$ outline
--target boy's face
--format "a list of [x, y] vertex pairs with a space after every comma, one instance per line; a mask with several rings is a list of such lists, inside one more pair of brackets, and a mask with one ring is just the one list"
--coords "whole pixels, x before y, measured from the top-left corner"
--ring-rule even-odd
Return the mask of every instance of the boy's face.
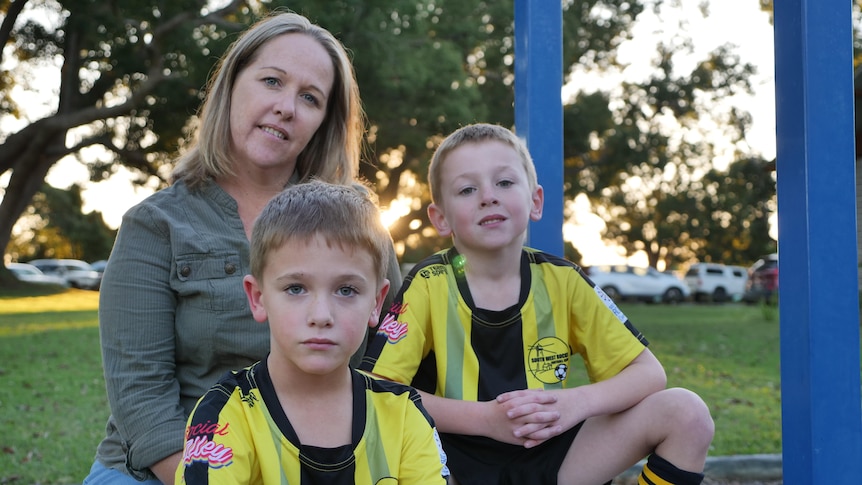
[[359, 348], [369, 326], [376, 325], [384, 297], [389, 287], [389, 280], [384, 280], [378, 289], [377, 272], [371, 255], [367, 250], [355, 248], [342, 248], [336, 244], [329, 248], [323, 236], [316, 236], [309, 241], [291, 241], [268, 255], [261, 280], [245, 276], [244, 285], [254, 318], [261, 323], [269, 319], [271, 338], [271, 363], [291, 371], [308, 374], [323, 375], [346, 368], [351, 355]]
[[429, 217], [441, 236], [452, 235], [460, 251], [467, 249], [494, 250], [513, 245], [522, 246], [529, 220], [537, 221], [541, 218], [543, 202], [543, 191], [540, 185], [531, 189], [523, 163], [516, 150], [504, 142], [490, 140], [467, 143], [451, 151], [445, 159], [441, 167], [440, 201], [428, 207]]

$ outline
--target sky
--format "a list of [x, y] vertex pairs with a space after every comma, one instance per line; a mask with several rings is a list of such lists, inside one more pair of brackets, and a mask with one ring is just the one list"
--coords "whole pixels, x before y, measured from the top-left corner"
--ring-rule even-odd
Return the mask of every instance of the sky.
[[[775, 157], [773, 30], [767, 14], [760, 11], [758, 0], [710, 0], [708, 17], [703, 18], [697, 7], [698, 2], [683, 0], [674, 11], [682, 13], [679, 18], [664, 12], [660, 20], [650, 13], [643, 13], [634, 31], [634, 39], [620, 47], [620, 61], [628, 65], [627, 69], [617, 75], [617, 80], [642, 78], [649, 65], [651, 52], [643, 50], [643, 46], [654, 47], [657, 38], [668, 38], [675, 33], [680, 20], [688, 23], [686, 29], [693, 38], [696, 51], [691, 60], [693, 63], [718, 46], [728, 42], [736, 46], [742, 61], [756, 65], [759, 73], [753, 78], [756, 94], [752, 97], [741, 97], [729, 101], [752, 113], [753, 125], [747, 139], [753, 151], [768, 159]], [[109, 180], [101, 183], [88, 183], [87, 169], [72, 159], [66, 159], [57, 164], [48, 174], [47, 180], [51, 185], [64, 188], [75, 182], [84, 185], [84, 212], [100, 210], [108, 226], [117, 227], [125, 210], [152, 194], [152, 190], [133, 186], [127, 171], [123, 170]], [[600, 235], [604, 225], [597, 216], [591, 215], [589, 204], [583, 197], [570, 202], [577, 210], [577, 224], [568, 224], [564, 229], [564, 238], [576, 241], [576, 246], [582, 254], [586, 265], [621, 262], [625, 260], [618, 250], [606, 247]], [[564, 89], [564, 93], [579, 89], [590, 90], [613, 81], [607, 79], [595, 80], [580, 76]], [[642, 254], [629, 260], [634, 264], [646, 265]], [[728, 156], [726, 160], [715, 160], [716, 165], [725, 165], [731, 161]], [[677, 64], [685, 67], [685, 60]]]

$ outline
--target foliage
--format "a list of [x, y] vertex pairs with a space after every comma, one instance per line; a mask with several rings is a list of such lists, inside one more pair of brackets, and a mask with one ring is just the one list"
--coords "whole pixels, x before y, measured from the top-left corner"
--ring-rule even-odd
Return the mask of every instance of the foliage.
[[26, 211], [29, 227], [20, 234], [15, 235], [7, 248], [7, 254], [19, 261], [25, 261], [41, 258], [72, 258], [91, 262], [108, 258], [116, 233], [105, 224], [100, 213], [96, 211], [86, 214], [82, 213], [81, 187], [73, 185], [67, 190], [57, 189], [45, 183]]
[[774, 210], [776, 184], [774, 176], [774, 165], [758, 158], [737, 160], [731, 164], [727, 171], [711, 170], [700, 180], [693, 183], [690, 198], [694, 203], [688, 215], [687, 228], [689, 237], [702, 249], [702, 260], [746, 265], [763, 255], [777, 252], [776, 242], [769, 237], [768, 217]]
[[[710, 197], [700, 179], [709, 171], [715, 177], [722, 176], [712, 165], [718, 154], [714, 140], [701, 127], [705, 121], [720, 128], [720, 142], [734, 146], [741, 142], [751, 122], [750, 115], [735, 108], [722, 108], [722, 101], [741, 93], [751, 94], [750, 77], [756, 72], [753, 66], [742, 62], [729, 45], [720, 46], [689, 70], [681, 71], [676, 61], [691, 54], [690, 40], [676, 37], [659, 44], [653, 62], [653, 72], [643, 82], [625, 82], [616, 91], [579, 93], [565, 110], [565, 172], [567, 185], [587, 195], [607, 227], [605, 238], [623, 247], [630, 254], [641, 250], [646, 253], [651, 267], [663, 260], [669, 268], [694, 259], [709, 260], [712, 256], [707, 248], [722, 239], [765, 237], [764, 243], [769, 240], [767, 233], [753, 234], [749, 231], [752, 221], [733, 211], [731, 206], [715, 206], [714, 210], [730, 216], [729, 225], [710, 224], [711, 238], [700, 237], [690, 224], [695, 217], [707, 219], [715, 214], [698, 217], [696, 200]], [[723, 185], [719, 191], [732, 193], [725, 198], [711, 199], [720, 204], [746, 195], [734, 193], [745, 188], [741, 185]], [[774, 189], [748, 195], [759, 207], [774, 197]], [[755, 257], [734, 260], [748, 265]], [[734, 234], [724, 234], [731, 228], [741, 228]]]
[[[449, 244], [449, 240], [439, 238], [427, 218], [425, 208], [431, 196], [424, 181], [431, 152], [442, 136], [465, 124], [480, 121], [512, 126], [514, 122], [514, 47], [513, 2], [452, 1], [420, 2], [393, 1], [381, 6], [368, 2], [355, 0], [323, 3], [317, 1], [291, 2], [291, 7], [335, 31], [353, 52], [357, 75], [370, 123], [371, 163], [363, 167], [363, 177], [375, 183], [383, 207], [404, 206], [406, 212], [390, 228], [405, 261], [414, 261]], [[613, 64], [615, 46], [628, 37], [633, 22], [644, 8], [642, 3], [616, 0], [590, 0], [581, 2], [564, 2], [563, 23], [564, 40], [563, 53], [566, 64], [583, 64], [599, 69]]]
[[[238, 31], [248, 22], [249, 8], [240, 9], [244, 2], [234, 1], [220, 11], [210, 12], [204, 0], [179, 0], [155, 5], [151, 2], [129, 1], [122, 4], [89, 0], [53, 0], [41, 1], [15, 0], [0, 4], [4, 16], [0, 31], [4, 53], [12, 54], [10, 59], [0, 59], [12, 65], [0, 80], [1, 91], [50, 89], [55, 95], [54, 105], [46, 107], [41, 118], [28, 107], [28, 114], [8, 96], [0, 104], [2, 111], [13, 115], [26, 125], [21, 130], [4, 137], [0, 146], [0, 174], [8, 173], [9, 177], [0, 209], [0, 247], [6, 247], [13, 225], [42, 186], [46, 174], [55, 163], [67, 155], [74, 156], [89, 167], [93, 181], [109, 177], [118, 164], [124, 164], [142, 177], [165, 177], [165, 167], [178, 147], [188, 120], [200, 103], [199, 91], [216, 55], [220, 54], [229, 40], [229, 33]], [[59, 81], [50, 87], [34, 79], [41, 74], [55, 75], [59, 69]], [[82, 155], [82, 150], [98, 146], [105, 151], [96, 161]]]
[[[269, 10], [288, 7], [333, 31], [351, 50], [368, 117], [368, 152], [362, 174], [375, 185], [383, 207], [402, 209], [391, 229], [403, 261], [412, 261], [450, 243], [436, 236], [424, 212], [429, 196], [424, 180], [430, 155], [441, 136], [466, 123], [484, 121], [513, 126], [514, 39], [513, 3], [460, 0], [371, 2], [367, 0], [301, 1], [271, 0], [223, 0], [212, 7], [206, 0], [180, 0], [164, 4], [133, 0], [121, 4], [91, 0], [16, 0], [0, 3], [0, 13], [5, 13], [0, 34], [11, 69], [0, 74], [0, 113], [18, 119], [23, 128], [0, 139], [0, 174], [10, 174], [0, 209], [0, 246], [5, 247], [13, 226], [38, 192], [49, 169], [64, 156], [74, 156], [88, 166], [93, 181], [109, 178], [122, 164], [139, 175], [139, 182], [158, 180], [165, 185], [173, 157], [183, 147], [207, 77], [214, 63], [238, 31]], [[746, 89], [751, 67], [740, 63], [729, 48], [720, 48], [689, 72], [677, 72], [674, 56], [691, 48], [685, 39], [656, 48], [655, 73], [641, 82], [627, 82], [620, 89], [577, 94], [564, 108], [566, 197], [585, 192], [609, 224], [608, 238], [631, 250], [645, 248], [653, 258], [674, 253], [684, 231], [672, 217], [653, 213], [660, 202], [670, 212], [682, 213], [680, 195], [691, 189], [686, 184], [708, 171], [711, 145], [668, 133], [669, 120], [685, 131], [695, 131], [698, 119], [712, 112], [718, 99]], [[632, 26], [646, 9], [661, 10], [664, 0], [589, 0], [563, 3], [563, 58], [566, 71], [573, 67], [593, 73], [617, 69], [617, 47], [631, 36]], [[23, 110], [8, 93], [34, 86], [33, 77], [44, 71], [60, 72], [55, 101], [40, 118]], [[733, 112], [715, 121], [732, 141], [742, 136], [749, 120], [744, 113]], [[634, 179], [645, 181], [646, 192], [632, 189]], [[677, 176], [669, 187], [661, 178]], [[621, 207], [627, 215], [617, 223]], [[686, 248], [699, 256], [700, 248]], [[688, 173], [688, 164], [699, 168]]]
[[[6, 138], [0, 149], [0, 172], [13, 171], [4, 201], [0, 206], [0, 245], [36, 191], [50, 166], [66, 154], [79, 154], [83, 147], [100, 145], [108, 151], [90, 165], [93, 181], [108, 177], [119, 163], [146, 177], [164, 178], [172, 156], [181, 145], [188, 117], [196, 110], [205, 76], [231, 36], [256, 13], [286, 5], [335, 32], [352, 51], [369, 118], [370, 163], [362, 169], [366, 177], [376, 184], [384, 207], [398, 199], [410, 212], [391, 229], [395, 238], [414, 248], [436, 239], [422, 207], [429, 197], [422, 179], [434, 140], [463, 124], [480, 120], [512, 125], [513, 116], [513, 6], [512, 2], [452, 1], [424, 2], [396, 1], [381, 3], [353, 0], [330, 2], [244, 2], [236, 0], [217, 11], [208, 13], [202, 0], [183, 0], [156, 7], [147, 2], [125, 2], [122, 8], [89, 0], [58, 0], [40, 3], [19, 0], [5, 4], [4, 32], [16, 35], [4, 38], [4, 45], [12, 39], [17, 69], [3, 80], [6, 93], [15, 85], [24, 86], [23, 78], [37, 63], [65, 62], [56, 111]], [[614, 0], [566, 2], [564, 55], [567, 62], [601, 67], [613, 63], [613, 49], [627, 36], [632, 23], [643, 8], [642, 3]], [[41, 23], [25, 13], [53, 11], [54, 23]], [[8, 98], [6, 113], [20, 114], [21, 110]], [[65, 146], [66, 134], [76, 134], [76, 143]], [[17, 10], [24, 12], [13, 30]]]

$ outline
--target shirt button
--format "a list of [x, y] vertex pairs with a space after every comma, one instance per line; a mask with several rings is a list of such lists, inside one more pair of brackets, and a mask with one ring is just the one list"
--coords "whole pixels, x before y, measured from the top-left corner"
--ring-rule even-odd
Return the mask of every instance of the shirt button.
[[191, 268], [188, 266], [183, 266], [180, 270], [180, 275], [183, 277], [188, 277], [191, 273]]
[[235, 274], [236, 270], [236, 266], [232, 263], [226, 263], [224, 267], [225, 272], [229, 275]]

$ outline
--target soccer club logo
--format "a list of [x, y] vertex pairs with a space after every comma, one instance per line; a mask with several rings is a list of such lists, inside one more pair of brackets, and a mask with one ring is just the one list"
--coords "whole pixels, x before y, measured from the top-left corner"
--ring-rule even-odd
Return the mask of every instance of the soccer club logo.
[[529, 348], [528, 356], [529, 364], [529, 368], [534, 377], [541, 382], [547, 384], [556, 384], [565, 381], [568, 373], [569, 363], [571, 353], [568, 345], [562, 340], [556, 337], [546, 337], [539, 340]]

